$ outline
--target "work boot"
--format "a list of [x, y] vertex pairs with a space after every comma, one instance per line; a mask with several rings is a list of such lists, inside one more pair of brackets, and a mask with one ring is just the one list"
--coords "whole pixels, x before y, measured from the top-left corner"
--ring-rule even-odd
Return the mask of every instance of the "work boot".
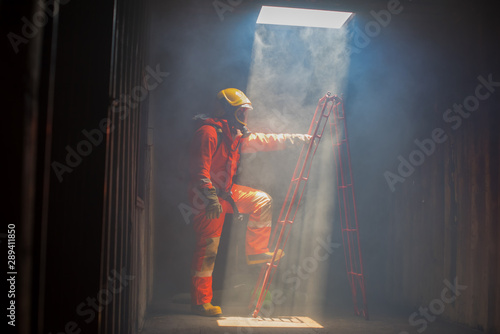
[[[266, 253], [251, 255], [247, 255], [247, 263], [248, 265], [259, 264], [269, 262], [271, 261], [274, 253], [272, 252], [266, 252]], [[285, 254], [283, 250], [279, 249], [275, 252], [277, 252], [275, 260], [276, 262], [280, 260]]]
[[206, 304], [198, 305], [191, 305], [191, 310], [193, 314], [195, 314], [203, 316], [218, 316], [222, 314], [222, 312], [221, 307], [217, 306], [214, 306], [210, 303], [204, 303]]

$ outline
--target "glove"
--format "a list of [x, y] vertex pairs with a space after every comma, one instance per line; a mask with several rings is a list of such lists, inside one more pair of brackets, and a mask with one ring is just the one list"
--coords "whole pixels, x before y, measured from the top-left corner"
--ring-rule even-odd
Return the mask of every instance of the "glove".
[[205, 209], [205, 215], [207, 219], [212, 219], [219, 218], [220, 214], [223, 212], [222, 207], [218, 199], [215, 188], [209, 188], [204, 191], [206, 199], [208, 200], [208, 202]]

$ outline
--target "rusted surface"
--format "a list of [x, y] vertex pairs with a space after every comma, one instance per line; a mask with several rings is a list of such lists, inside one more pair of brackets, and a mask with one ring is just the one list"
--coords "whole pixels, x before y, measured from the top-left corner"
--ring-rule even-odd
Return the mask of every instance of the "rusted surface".
[[387, 287], [387, 291], [395, 302], [407, 304], [411, 303], [427, 307], [432, 300], [439, 299], [444, 286], [443, 279], [453, 283], [456, 276], [459, 284], [467, 286], [453, 303], [445, 304], [444, 317], [477, 328], [487, 329], [500, 328], [497, 305], [500, 297], [498, 286], [500, 279], [498, 268], [500, 249], [498, 228], [499, 216], [499, 202], [498, 191], [500, 184], [498, 179], [500, 147], [496, 131], [491, 124], [494, 119], [494, 105], [479, 111], [471, 121], [456, 132], [449, 134], [449, 140], [404, 184], [393, 199], [390, 249], [392, 254], [388, 273], [395, 285]]

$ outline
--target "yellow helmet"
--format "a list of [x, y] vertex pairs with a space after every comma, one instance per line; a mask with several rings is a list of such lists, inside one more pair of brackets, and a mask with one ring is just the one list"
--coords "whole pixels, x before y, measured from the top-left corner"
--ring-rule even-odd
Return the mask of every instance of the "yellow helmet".
[[220, 100], [224, 98], [231, 106], [236, 107], [245, 104], [250, 104], [251, 106], [251, 102], [245, 94], [241, 91], [237, 89], [233, 88], [229, 88], [222, 90], [217, 94], [217, 98]]
[[228, 106], [231, 110], [226, 109], [226, 114], [233, 114], [237, 122], [245, 126], [246, 126], [245, 117], [246, 119], [245, 111], [253, 109], [251, 102], [245, 94], [240, 90], [233, 88], [228, 88], [220, 91], [217, 95], [217, 99], [220, 101], [225, 101], [224, 105]]

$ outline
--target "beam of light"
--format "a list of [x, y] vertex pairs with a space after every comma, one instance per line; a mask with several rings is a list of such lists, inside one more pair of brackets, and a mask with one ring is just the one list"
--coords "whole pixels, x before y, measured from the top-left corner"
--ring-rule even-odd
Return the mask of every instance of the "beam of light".
[[262, 6], [260, 13], [257, 20], [257, 24], [266, 24], [292, 26], [314, 27], [321, 28], [329, 28], [338, 29], [342, 27], [345, 23], [353, 14], [352, 12], [343, 12], [307, 9], [269, 6]]
[[[329, 91], [339, 95], [344, 93], [350, 58], [347, 51], [348, 29], [329, 29], [305, 27], [284, 28], [276, 25], [257, 24], [255, 33], [249, 79], [245, 93], [251, 99], [254, 110], [248, 115], [249, 129], [254, 132], [273, 133], [307, 133], [319, 98]], [[336, 258], [342, 259], [341, 236], [335, 232], [338, 226], [334, 221], [338, 214], [336, 172], [331, 141], [329, 134], [323, 140], [315, 156], [306, 191], [285, 249], [285, 255], [272, 282], [273, 295], [264, 304], [265, 310], [259, 314], [274, 319], [286, 315], [297, 315], [311, 316], [322, 312], [326, 302], [341, 300], [337, 297], [346, 291], [345, 286], [336, 288], [345, 278], [344, 262], [331, 274], [331, 268]], [[274, 198], [273, 225], [277, 225], [280, 209], [300, 153], [300, 147], [291, 147], [281, 152], [265, 152], [242, 155], [241, 171], [238, 183], [267, 192]], [[228, 263], [221, 300], [221, 307], [247, 306], [259, 274], [260, 267], [253, 269]], [[244, 251], [244, 235], [236, 229], [232, 229], [228, 249]], [[236, 262], [242, 256], [228, 256], [228, 260]]]
[[241, 317], [227, 317], [216, 321], [220, 327], [262, 327], [285, 328], [324, 328], [324, 327], [312, 319], [308, 317], [300, 316], [295, 316], [285, 317], [281, 316], [279, 317], [267, 318], [259, 317], [255, 318]]

